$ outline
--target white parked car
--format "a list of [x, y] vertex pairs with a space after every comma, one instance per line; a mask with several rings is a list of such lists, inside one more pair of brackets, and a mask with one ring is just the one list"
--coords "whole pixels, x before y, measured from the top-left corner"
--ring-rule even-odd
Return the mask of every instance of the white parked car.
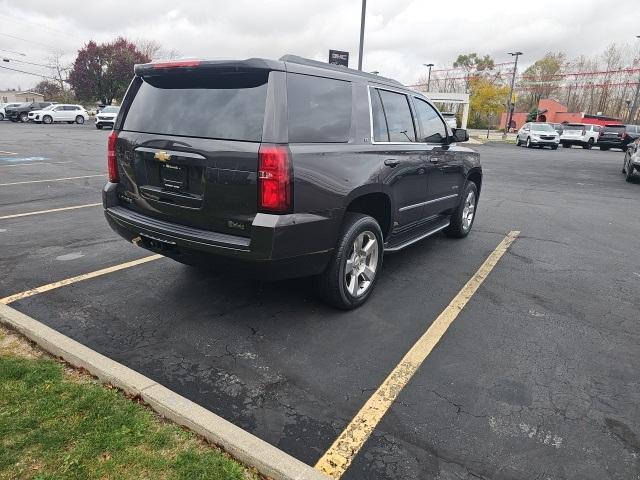
[[569, 148], [573, 145], [579, 145], [586, 149], [591, 149], [598, 140], [600, 129], [600, 125], [576, 123], [571, 123], [563, 125], [563, 132], [560, 138], [560, 141], [563, 147]]
[[113, 128], [115, 121], [121, 107], [115, 106], [106, 106], [96, 114], [96, 128], [101, 129], [105, 126]]
[[5, 112], [5, 108], [8, 107], [12, 108], [18, 106], [22, 103], [3, 103], [1, 104], [0, 105], [0, 121], [4, 120], [6, 115]]
[[456, 114], [452, 112], [441, 112], [446, 124], [451, 128], [454, 129], [458, 128], [457, 123]]
[[531, 148], [535, 146], [540, 147], [548, 146], [552, 149], [557, 149], [560, 141], [560, 137], [552, 125], [548, 123], [536, 122], [528, 122], [521, 127], [517, 134], [516, 141], [516, 145], [519, 146], [524, 144], [527, 148]]
[[82, 124], [90, 117], [82, 105], [66, 104], [53, 104], [41, 110], [35, 110], [28, 113], [28, 120], [34, 122], [39, 123], [50, 124], [54, 122], [62, 122]]

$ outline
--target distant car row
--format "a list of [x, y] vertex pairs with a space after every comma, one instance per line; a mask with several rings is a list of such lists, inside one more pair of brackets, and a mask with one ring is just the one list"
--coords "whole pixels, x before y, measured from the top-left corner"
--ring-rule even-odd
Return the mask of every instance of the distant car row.
[[[83, 124], [91, 117], [83, 106], [75, 104], [62, 104], [50, 102], [27, 102], [25, 103], [11, 103], [0, 105], [0, 120], [8, 119], [14, 122], [30, 122], [48, 124], [56, 122], [65, 122], [71, 124]], [[120, 107], [112, 106], [106, 106], [96, 114], [96, 128], [101, 129], [106, 126], [112, 129]]]
[[556, 150], [560, 144], [567, 149], [575, 145], [587, 149], [597, 146], [602, 150], [608, 150], [612, 148], [618, 148], [625, 151], [630, 144], [640, 137], [640, 126], [632, 125], [609, 124], [604, 126], [579, 123], [556, 124], [537, 122], [528, 122], [517, 131], [516, 142], [518, 146], [524, 145], [528, 147], [543, 147], [547, 146]]

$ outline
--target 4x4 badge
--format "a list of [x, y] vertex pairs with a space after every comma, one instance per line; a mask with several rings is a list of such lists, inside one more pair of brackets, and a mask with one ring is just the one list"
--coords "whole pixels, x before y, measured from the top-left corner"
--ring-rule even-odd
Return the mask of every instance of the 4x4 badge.
[[159, 151], [154, 154], [154, 158], [162, 162], [167, 162], [171, 157], [172, 156], [165, 151]]

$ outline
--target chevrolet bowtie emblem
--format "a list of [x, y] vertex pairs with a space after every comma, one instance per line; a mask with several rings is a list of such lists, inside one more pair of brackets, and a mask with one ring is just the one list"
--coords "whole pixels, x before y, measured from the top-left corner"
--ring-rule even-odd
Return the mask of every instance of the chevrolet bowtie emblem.
[[168, 152], [164, 151], [159, 151], [154, 154], [154, 158], [162, 162], [167, 162], [169, 159], [170, 161], [171, 156]]

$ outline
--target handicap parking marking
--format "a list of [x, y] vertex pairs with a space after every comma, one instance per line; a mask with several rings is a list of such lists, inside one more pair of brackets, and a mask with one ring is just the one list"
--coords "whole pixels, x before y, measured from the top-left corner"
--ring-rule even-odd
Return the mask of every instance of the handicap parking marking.
[[96, 174], [92, 175], [89, 175], [59, 178], [38, 180], [24, 181], [5, 183], [0, 184], [0, 187], [5, 186], [22, 185], [27, 184], [56, 182], [70, 180], [90, 178], [99, 177], [105, 177], [106, 179], [106, 174]]
[[335, 479], [339, 479], [343, 475], [385, 414], [428, 356], [444, 335], [466, 305], [519, 235], [520, 231], [511, 231], [497, 246], [480, 267], [426, 331], [411, 348], [355, 416], [323, 456], [316, 463], [315, 468]]
[[102, 203], [90, 203], [92, 204], [77, 205], [75, 206], [63, 207], [52, 209], [14, 214], [2, 216], [0, 216], [0, 220], [10, 219], [43, 214], [72, 210], [102, 205]]
[[8, 305], [13, 302], [62, 287], [86, 280], [94, 278], [114, 272], [143, 264], [166, 257], [158, 254], [149, 256], [104, 268], [99, 270], [79, 275], [44, 285], [25, 291], [14, 294], [0, 299], [0, 304]]

